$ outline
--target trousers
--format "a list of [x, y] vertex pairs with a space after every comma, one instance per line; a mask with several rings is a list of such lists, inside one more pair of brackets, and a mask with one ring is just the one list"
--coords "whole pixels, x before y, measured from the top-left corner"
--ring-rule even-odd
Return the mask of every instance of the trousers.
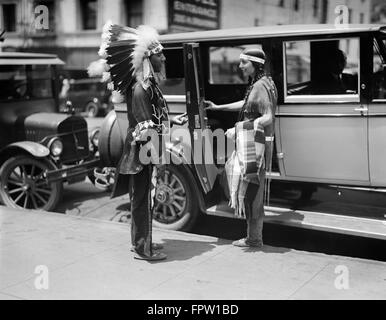
[[136, 252], [142, 255], [150, 256], [153, 254], [152, 249], [152, 216], [150, 196], [151, 185], [152, 165], [145, 165], [139, 173], [131, 175], [130, 183], [131, 213], [131, 237], [132, 245], [135, 251]]
[[246, 221], [247, 223], [247, 242], [256, 245], [263, 246], [263, 234], [264, 210], [264, 199], [265, 177], [265, 171], [264, 169], [260, 171], [259, 179], [260, 183], [258, 184], [245, 182], [243, 181], [240, 187], [242, 188], [246, 188], [244, 199]]

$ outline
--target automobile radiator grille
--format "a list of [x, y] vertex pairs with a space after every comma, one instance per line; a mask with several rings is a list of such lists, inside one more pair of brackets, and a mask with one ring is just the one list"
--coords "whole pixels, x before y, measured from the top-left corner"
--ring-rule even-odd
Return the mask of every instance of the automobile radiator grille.
[[63, 145], [63, 150], [62, 154], [60, 158], [64, 164], [83, 159], [89, 156], [89, 148], [88, 135], [87, 128], [81, 127], [75, 123], [75, 124], [63, 126], [61, 129], [66, 132], [60, 134]]

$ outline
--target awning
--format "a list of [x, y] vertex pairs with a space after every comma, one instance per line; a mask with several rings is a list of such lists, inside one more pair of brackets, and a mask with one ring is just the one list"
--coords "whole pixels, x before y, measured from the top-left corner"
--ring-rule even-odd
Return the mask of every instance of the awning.
[[0, 65], [64, 65], [65, 63], [61, 60], [59, 58], [51, 59], [6, 59], [0, 58]]
[[64, 65], [65, 63], [55, 55], [49, 54], [30, 53], [8, 52], [0, 52], [0, 65]]

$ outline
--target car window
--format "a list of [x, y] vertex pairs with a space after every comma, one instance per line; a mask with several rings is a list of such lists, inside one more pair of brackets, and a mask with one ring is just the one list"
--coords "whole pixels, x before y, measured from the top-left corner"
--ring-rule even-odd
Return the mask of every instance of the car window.
[[52, 87], [51, 66], [47, 65], [32, 65], [27, 67], [29, 80], [30, 92], [31, 98], [48, 98], [53, 96]]
[[17, 100], [26, 98], [27, 94], [27, 79], [26, 70], [25, 66], [13, 65], [2, 65], [0, 68], [0, 100]]
[[260, 49], [263, 47], [259, 44], [255, 44], [253, 45], [243, 45], [234, 47], [226, 46], [210, 47], [209, 52], [210, 65], [209, 80], [210, 84], [247, 84], [248, 79], [244, 78], [243, 74], [239, 68], [240, 60], [240, 55], [245, 49], [256, 48]]
[[286, 96], [319, 95], [353, 95], [358, 94], [359, 82], [359, 38], [346, 38], [341, 39], [314, 41], [290, 41], [284, 43], [285, 92]]
[[[386, 77], [385, 60], [381, 53], [378, 43], [374, 40], [373, 51], [373, 100], [386, 100]], [[383, 40], [383, 44], [385, 47], [386, 40]]]
[[184, 67], [183, 56], [183, 52], [182, 48], [176, 49], [165, 49], [163, 52], [165, 56], [166, 60], [165, 65], [165, 70], [162, 71], [164, 77], [165, 78], [161, 80], [160, 87], [163, 93], [167, 95], [185, 95]]

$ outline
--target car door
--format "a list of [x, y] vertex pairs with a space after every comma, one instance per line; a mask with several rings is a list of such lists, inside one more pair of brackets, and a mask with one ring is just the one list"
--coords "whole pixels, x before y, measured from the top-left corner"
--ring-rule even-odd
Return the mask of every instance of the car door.
[[371, 46], [372, 55], [370, 57], [373, 61], [371, 70], [373, 79], [371, 91], [372, 99], [369, 105], [369, 145], [370, 177], [372, 186], [386, 186], [386, 172], [385, 168], [386, 146], [386, 129], [385, 125], [386, 113], [386, 33], [382, 33], [369, 43], [369, 50]]
[[188, 119], [188, 126], [191, 139], [191, 148], [192, 154], [191, 159], [202, 187], [206, 193], [212, 189], [218, 173], [218, 170], [214, 162], [211, 133], [207, 126], [207, 120], [206, 113], [204, 109], [204, 97], [203, 76], [200, 55], [199, 44], [195, 43], [184, 44], [184, 58], [185, 78], [186, 100]]
[[[353, 37], [319, 40], [300, 40], [283, 42], [284, 88], [284, 103], [279, 106], [277, 115], [280, 123], [281, 152], [280, 156], [286, 177], [293, 180], [334, 183], [369, 185], [368, 136], [368, 105], [361, 97], [365, 84], [361, 78], [363, 66], [359, 63], [362, 51], [360, 47], [360, 37]], [[335, 78], [336, 71], [329, 63], [335, 59], [344, 71]], [[337, 84], [333, 84], [333, 79], [344, 84], [344, 89]], [[347, 57], [344, 64], [344, 58], [334, 58], [334, 54], [338, 57]], [[322, 79], [328, 79], [327, 83], [323, 84]]]

